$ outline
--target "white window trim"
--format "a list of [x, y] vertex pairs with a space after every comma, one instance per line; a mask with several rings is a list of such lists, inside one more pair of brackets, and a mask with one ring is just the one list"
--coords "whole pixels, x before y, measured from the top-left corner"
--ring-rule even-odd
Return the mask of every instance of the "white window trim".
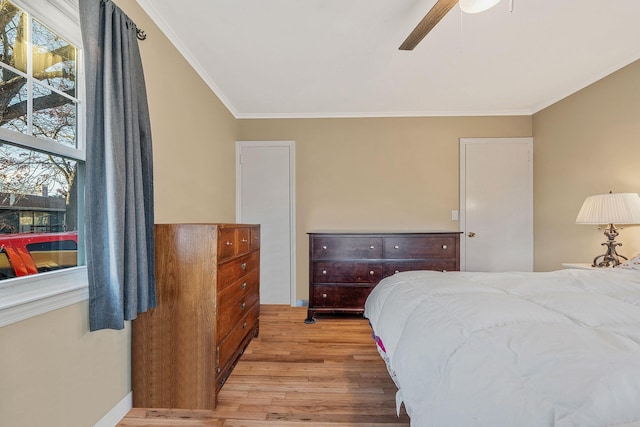
[[28, 0], [8, 0], [31, 15], [79, 48], [82, 44], [82, 39], [80, 27], [78, 0], [47, 0], [36, 2]]
[[[5, 326], [67, 306], [88, 300], [88, 283], [86, 266], [72, 268], [0, 281], [0, 327]], [[10, 0], [17, 6], [24, 10], [78, 47], [78, 61], [82, 64], [82, 42], [78, 14], [78, 0], [47, 0], [43, 2], [28, 2], [24, 0]], [[33, 148], [43, 148], [38, 141], [29, 142], [19, 134], [12, 132], [11, 138]], [[84, 80], [83, 68], [78, 66], [78, 79], [79, 105], [83, 102], [84, 89], [81, 85]], [[80, 137], [78, 141], [78, 147], [82, 152], [80, 159], [76, 150], [74, 155], [69, 157], [84, 161], [84, 138]], [[69, 149], [62, 146], [56, 149], [49, 146], [45, 149], [50, 152], [61, 150], [60, 155], [70, 155]], [[83, 117], [78, 117], [78, 136], [83, 135]], [[6, 132], [11, 132], [0, 128], [0, 137]]]
[[70, 305], [87, 300], [88, 296], [88, 290], [87, 271], [86, 267], [77, 267], [46, 273], [41, 273], [30, 276], [4, 280], [0, 289], [0, 327], [8, 325]]

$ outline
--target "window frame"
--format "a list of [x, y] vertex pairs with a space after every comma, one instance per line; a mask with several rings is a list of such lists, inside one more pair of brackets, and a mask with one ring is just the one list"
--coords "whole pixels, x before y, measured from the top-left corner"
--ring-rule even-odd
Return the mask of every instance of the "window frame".
[[[28, 4], [26, 0], [9, 0], [15, 5], [71, 43], [77, 48], [76, 80], [77, 118], [77, 136], [76, 147], [72, 147], [2, 128], [0, 128], [0, 138], [23, 147], [71, 158], [79, 162], [83, 171], [86, 158], [85, 119], [85, 80], [82, 41], [78, 9], [78, 0], [50, 0], [36, 4]], [[3, 280], [0, 284], [0, 327], [18, 322], [70, 305], [88, 300], [88, 282], [86, 265], [66, 269]], [[80, 243], [84, 241], [84, 224], [83, 215], [79, 215], [78, 228]], [[84, 204], [84, 196], [82, 190], [78, 196], [80, 210]], [[80, 189], [84, 188], [84, 180], [81, 173]], [[79, 263], [84, 258], [79, 257]]]

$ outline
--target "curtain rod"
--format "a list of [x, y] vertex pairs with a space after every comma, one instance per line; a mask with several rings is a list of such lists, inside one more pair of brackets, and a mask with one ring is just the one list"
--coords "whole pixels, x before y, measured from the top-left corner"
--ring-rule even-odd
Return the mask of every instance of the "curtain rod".
[[144, 39], [145, 41], [147, 37], [144, 31], [136, 27], [136, 35], [137, 39], [143, 41]]

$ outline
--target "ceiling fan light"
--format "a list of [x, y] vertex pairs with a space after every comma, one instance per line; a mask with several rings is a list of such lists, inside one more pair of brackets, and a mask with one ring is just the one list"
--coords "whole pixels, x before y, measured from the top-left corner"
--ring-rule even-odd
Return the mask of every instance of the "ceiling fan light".
[[501, 0], [459, 0], [459, 4], [462, 11], [466, 13], [477, 13], [485, 11], [496, 5]]

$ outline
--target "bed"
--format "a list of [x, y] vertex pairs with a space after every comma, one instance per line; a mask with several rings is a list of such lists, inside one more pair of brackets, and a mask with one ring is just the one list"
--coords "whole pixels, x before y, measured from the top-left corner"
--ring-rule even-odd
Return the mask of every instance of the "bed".
[[411, 271], [396, 274], [381, 281], [373, 290], [365, 304], [365, 317], [369, 319], [378, 348], [398, 389], [396, 403], [404, 404], [413, 426], [497, 427], [552, 426], [640, 426], [640, 270], [626, 268], [592, 270], [569, 269], [552, 272], [524, 273], [490, 273]]

